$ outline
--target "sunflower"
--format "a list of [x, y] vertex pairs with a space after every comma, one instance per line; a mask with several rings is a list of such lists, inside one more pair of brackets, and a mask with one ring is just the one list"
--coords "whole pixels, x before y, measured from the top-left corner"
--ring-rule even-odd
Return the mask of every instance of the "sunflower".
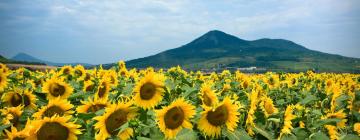
[[284, 113], [284, 124], [282, 129], [281, 130], [279, 137], [279, 139], [281, 139], [283, 135], [291, 134], [291, 131], [293, 128], [292, 124], [292, 120], [296, 118], [296, 115], [293, 114], [294, 109], [294, 105], [288, 105]]
[[214, 108], [212, 107], [203, 106], [205, 110], [201, 113], [201, 117], [198, 124], [198, 129], [204, 133], [206, 135], [212, 137], [217, 137], [220, 135], [222, 126], [226, 126], [227, 129], [231, 131], [235, 131], [234, 130], [237, 126], [237, 122], [239, 121], [239, 117], [237, 117], [241, 114], [238, 112], [239, 106], [235, 104], [234, 103], [230, 98], [230, 97], [226, 96], [223, 101]]
[[106, 76], [109, 80], [111, 86], [115, 87], [118, 85], [119, 79], [118, 81], [118, 76], [116, 72], [112, 70], [110, 70], [103, 76]]
[[124, 61], [119, 61], [118, 63], [119, 69], [121, 69], [125, 68], [126, 70], [126, 65]]
[[115, 104], [113, 104], [105, 108], [105, 112], [102, 116], [98, 116], [94, 118], [97, 122], [94, 126], [97, 131], [95, 137], [95, 139], [100, 140], [104, 140], [112, 136], [116, 136], [120, 138], [121, 139], [128, 139], [133, 135], [133, 131], [130, 127], [121, 132], [117, 129], [120, 127], [128, 121], [136, 117], [137, 113], [136, 114], [137, 110], [135, 107], [131, 107], [132, 103], [130, 102], [119, 102]]
[[262, 110], [264, 111], [266, 117], [268, 117], [270, 115], [278, 113], [278, 110], [273, 103], [272, 99], [266, 96], [265, 96], [261, 103], [260, 102], [260, 106], [262, 106]]
[[359, 123], [355, 123], [353, 126], [353, 129], [356, 133], [357, 131], [357, 133], [360, 137], [360, 123], [358, 122]]
[[46, 81], [42, 88], [42, 91], [47, 94], [47, 98], [49, 99], [53, 99], [54, 98], [59, 97], [63, 99], [67, 99], [67, 97], [71, 95], [73, 91], [73, 88], [68, 84], [61, 79], [59, 79], [55, 77], [52, 78]]
[[83, 105], [77, 107], [76, 111], [79, 113], [95, 113], [95, 112], [108, 106], [109, 106], [109, 104], [107, 98], [95, 98], [93, 99], [89, 97], [88, 100], [89, 101], [81, 101], [81, 102]]
[[93, 92], [95, 88], [95, 86], [94, 82], [93, 82], [90, 80], [86, 81], [84, 81], [83, 91], [86, 92]]
[[70, 65], [66, 65], [62, 67], [60, 71], [60, 74], [63, 75], [71, 75], [73, 71], [73, 69]]
[[101, 97], [99, 98], [107, 97], [110, 91], [110, 80], [108, 78], [104, 77], [101, 80], [100, 78], [98, 89], [97, 87], [96, 97]]
[[337, 131], [337, 127], [332, 125], [326, 125], [324, 126], [328, 131], [328, 135], [330, 136], [330, 140], [338, 140], [339, 138], [339, 133]]
[[192, 129], [192, 123], [188, 120], [194, 117], [195, 113], [195, 106], [194, 106], [190, 104], [182, 98], [180, 98], [171, 103], [170, 105], [156, 111], [157, 118], [157, 122], [160, 129], [165, 135], [166, 138], [171, 138], [169, 139], [175, 138], [178, 132], [180, 132], [183, 127], [185, 128]]
[[23, 110], [22, 112], [23, 106], [18, 106], [16, 107], [11, 107], [5, 108], [0, 110], [2, 116], [4, 116], [3, 121], [2, 119], [2, 124], [10, 124], [11, 122], [12, 126], [17, 127], [20, 125], [20, 118], [22, 114]]
[[30, 108], [35, 109], [36, 107], [35, 102], [36, 104], [36, 100], [37, 100], [35, 95], [33, 95], [31, 90], [23, 90], [16, 88], [15, 90], [7, 92], [3, 97], [2, 95], [2, 101], [8, 106], [15, 107], [21, 105], [22, 105], [27, 108]]
[[82, 65], [78, 65], [74, 67], [74, 74], [77, 79], [77, 80], [81, 81], [85, 79], [86, 75], [86, 73], [85, 69]]
[[58, 98], [53, 99], [49, 100], [49, 103], [45, 106], [44, 106], [37, 112], [33, 114], [33, 117], [37, 119], [40, 119], [44, 117], [51, 117], [55, 115], [55, 114], [59, 116], [71, 115], [74, 111], [70, 110], [74, 107], [73, 106], [70, 102], [65, 99], [62, 99], [58, 97]]
[[128, 77], [129, 75], [129, 73], [127, 69], [126, 68], [122, 68], [119, 70], [119, 74], [123, 77]]
[[216, 95], [214, 90], [211, 89], [211, 83], [206, 83], [202, 84], [202, 85], [200, 89], [200, 99], [202, 100], [202, 104], [208, 106], [208, 107], [213, 106], [214, 106], [218, 103], [218, 99]]
[[148, 72], [141, 80], [137, 82], [135, 87], [134, 90], [134, 97], [135, 103], [136, 105], [145, 109], [150, 109], [156, 106], [163, 98], [163, 94], [164, 90], [163, 91], [164, 83], [164, 79], [163, 75], [159, 74], [157, 74], [154, 72]]
[[7, 80], [7, 74], [4, 72], [0, 71], [0, 92], [1, 92], [6, 88], [8, 83]]
[[12, 126], [10, 130], [11, 131], [9, 131], [5, 129], [6, 136], [8, 140], [23, 140], [29, 135], [24, 131], [19, 131], [16, 129], [17, 128]]
[[77, 140], [77, 135], [81, 134], [81, 130], [79, 128], [82, 126], [74, 123], [75, 122], [70, 122], [71, 116], [68, 116], [60, 117], [56, 115], [51, 117], [46, 117], [42, 119], [38, 120], [35, 120], [31, 121], [30, 126], [31, 124], [31, 130], [27, 130], [29, 131], [29, 137], [26, 139], [33, 140]]

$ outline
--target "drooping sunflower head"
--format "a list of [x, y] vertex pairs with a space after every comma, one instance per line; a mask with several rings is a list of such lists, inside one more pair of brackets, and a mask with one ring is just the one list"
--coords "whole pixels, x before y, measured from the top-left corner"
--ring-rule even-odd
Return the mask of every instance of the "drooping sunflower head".
[[186, 128], [191, 129], [192, 127], [190, 120], [195, 114], [195, 107], [187, 102], [182, 98], [180, 98], [171, 103], [169, 106], [164, 107], [160, 110], [156, 110], [157, 122], [160, 129], [165, 135], [166, 138], [170, 138], [171, 139], [176, 137], [177, 133], [181, 131], [182, 128]]
[[136, 117], [137, 113], [137, 109], [134, 107], [132, 107], [132, 103], [130, 102], [118, 102], [118, 103], [110, 105], [109, 106], [105, 108], [105, 112], [102, 116], [98, 116], [93, 119], [98, 121], [97, 122], [94, 126], [97, 131], [96, 135], [95, 136], [96, 139], [104, 140], [112, 136], [116, 136], [122, 139], [126, 139], [130, 138], [133, 134], [133, 130], [130, 128], [128, 128], [121, 132], [118, 128], [130, 120]]
[[11, 107], [5, 108], [0, 110], [2, 116], [4, 117], [2, 121], [2, 124], [10, 124], [11, 122], [12, 126], [17, 127], [20, 125], [20, 118], [22, 114], [23, 110], [22, 112], [23, 106], [18, 106], [16, 107]]
[[238, 115], [240, 115], [238, 111], [239, 107], [238, 105], [233, 102], [230, 98], [231, 97], [225, 97], [223, 101], [215, 107], [209, 107], [203, 106], [205, 107], [203, 112], [201, 112], [201, 117], [199, 121], [198, 126], [199, 130], [203, 132], [206, 136], [214, 137], [218, 137], [220, 135], [222, 126], [226, 126], [226, 128], [230, 131], [234, 131], [234, 130], [237, 126], [237, 121], [238, 123], [239, 119]]
[[33, 114], [33, 117], [37, 119], [40, 119], [46, 117], [51, 117], [55, 115], [62, 116], [70, 115], [73, 113], [75, 113], [71, 110], [73, 107], [73, 106], [70, 102], [65, 99], [62, 99], [58, 97], [58, 98], [51, 99], [47, 105], [42, 107], [39, 111]]
[[110, 80], [106, 77], [102, 77], [104, 78], [100, 79], [96, 94], [95, 96], [101, 98], [106, 98], [108, 95], [110, 91]]
[[217, 104], [218, 103], [218, 99], [216, 95], [214, 90], [212, 89], [211, 88], [212, 84], [210, 83], [206, 83], [202, 84], [202, 85], [200, 89], [200, 98], [202, 102], [202, 104], [211, 107], [209, 106], [213, 106]]
[[46, 93], [48, 99], [51, 99], [59, 97], [63, 99], [67, 99], [67, 97], [71, 95], [73, 91], [73, 89], [69, 84], [65, 82], [61, 79], [56, 77], [53, 77], [45, 82], [42, 88], [42, 90], [45, 94]]
[[273, 103], [272, 99], [266, 96], [261, 103], [262, 110], [264, 111], [266, 117], [267, 116], [274, 114], [279, 112], [278, 111], [278, 110]]
[[157, 74], [154, 72], [148, 72], [141, 80], [137, 82], [135, 87], [134, 90], [134, 100], [136, 105], [145, 109], [149, 109], [154, 107], [163, 99], [163, 95], [164, 89], [163, 91], [164, 83], [164, 76], [161, 74]]
[[86, 76], [86, 72], [84, 67], [82, 65], [78, 65], [74, 67], [74, 75], [79, 81], [84, 80]]
[[77, 135], [81, 134], [80, 128], [82, 126], [74, 123], [75, 122], [70, 122], [71, 116], [66, 116], [60, 117], [56, 115], [51, 117], [46, 117], [42, 119], [36, 120], [31, 121], [29, 125], [30, 125], [30, 127], [28, 131], [29, 135], [28, 139], [33, 140], [76, 140], [77, 138], [76, 134]]
[[3, 73], [0, 69], [0, 92], [1, 92], [6, 88], [8, 83], [7, 79], [7, 75], [4, 71]]
[[107, 98], [95, 98], [93, 99], [89, 97], [87, 101], [81, 101], [81, 102], [83, 105], [77, 107], [76, 111], [79, 113], [95, 113], [95, 112], [104, 108], [110, 105]]

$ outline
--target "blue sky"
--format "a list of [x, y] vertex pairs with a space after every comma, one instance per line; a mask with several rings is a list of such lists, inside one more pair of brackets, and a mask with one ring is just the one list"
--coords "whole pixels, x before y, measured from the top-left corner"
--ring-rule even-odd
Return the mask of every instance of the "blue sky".
[[191, 1], [187, 0], [176, 1], [172, 0], [124, 0], [120, 1], [94, 0], [1, 0], [0, 5], [0, 54], [7, 57], [11, 57], [21, 52], [27, 53], [38, 58], [54, 62], [84, 62], [94, 64], [114, 62], [120, 60], [128, 60], [155, 54], [159, 52], [186, 44], [210, 30], [217, 29], [244, 39], [251, 40], [263, 38], [281, 38], [293, 41], [311, 49], [331, 53], [360, 58], [360, 0], [226, 0], [222, 1], [202, 0]]

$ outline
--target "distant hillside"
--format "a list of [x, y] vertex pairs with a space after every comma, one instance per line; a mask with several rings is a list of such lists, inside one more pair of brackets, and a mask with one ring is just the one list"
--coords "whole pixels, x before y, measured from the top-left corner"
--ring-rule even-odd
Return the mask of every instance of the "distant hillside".
[[165, 68], [179, 65], [185, 68], [194, 70], [215, 68], [219, 66], [224, 68], [229, 67], [257, 67], [275, 71], [291, 71], [295, 72], [300, 71], [305, 71], [311, 69], [323, 72], [360, 72], [360, 59], [347, 57], [319, 52], [320, 51], [313, 51], [291, 41], [282, 39], [262, 39], [251, 41], [241, 39], [232, 35], [227, 34], [221, 31], [214, 30], [209, 32], [189, 43], [181, 47], [165, 51], [155, 55], [128, 61], [126, 66], [131, 67], [143, 68], [151, 66], [157, 68]]
[[8, 59], [0, 55], [0, 63], [11, 64], [27, 64], [42, 65], [46, 65], [46, 64], [38, 62], [34, 62], [20, 61]]
[[42, 60], [32, 56], [25, 53], [20, 53], [11, 58], [11, 60], [21, 61], [28, 62], [32, 62], [43, 63], [47, 65], [54, 66], [73, 65], [71, 66], [74, 66], [80, 64], [86, 67], [92, 66], [91, 64], [83, 63], [56, 63]]

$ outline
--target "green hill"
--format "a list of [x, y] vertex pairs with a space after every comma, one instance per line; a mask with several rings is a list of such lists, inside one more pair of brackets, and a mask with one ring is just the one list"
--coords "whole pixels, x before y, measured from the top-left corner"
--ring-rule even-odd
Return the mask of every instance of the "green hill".
[[195, 70], [202, 69], [210, 69], [220, 66], [224, 68], [229, 67], [241, 68], [246, 67], [256, 67], [274, 71], [289, 71], [293, 72], [304, 71], [312, 69], [322, 72], [345, 72], [360, 73], [360, 59], [324, 53], [308, 49], [291, 41], [280, 39], [262, 39], [251, 41], [244, 40], [220, 31], [215, 30], [209, 32], [189, 43], [181, 47], [165, 51], [155, 55], [128, 61], [126, 66], [131, 67], [144, 68], [150, 66], [157, 68], [166, 68], [179, 65], [187, 69]]
[[209, 32], [189, 43], [181, 47], [165, 51], [155, 55], [128, 61], [127, 64], [130, 67], [144, 68], [150, 66], [157, 68], [165, 68], [179, 65], [185, 68], [193, 70], [202, 69], [208, 69], [215, 68], [219, 66], [226, 68], [227, 67], [252, 67], [265, 68], [266, 70], [281, 71], [305, 71], [311, 69], [323, 72], [347, 72], [360, 73], [360, 59], [347, 57], [319, 52], [308, 49], [291, 41], [280, 39], [262, 39], [251, 41], [244, 40], [220, 31], [215, 30]]
[[44, 63], [36, 62], [21, 61], [16, 60], [8, 59], [0, 55], [0, 63], [9, 64], [25, 64], [40, 65], [46, 65]]
[[70, 65], [75, 66], [79, 64], [85, 66], [85, 67], [89, 67], [93, 65], [85, 63], [58, 63], [47, 61], [42, 60], [28, 54], [24, 53], [18, 53], [18, 54], [11, 58], [11, 60], [23, 62], [32, 63], [37, 63], [52, 66], [59, 66]]

